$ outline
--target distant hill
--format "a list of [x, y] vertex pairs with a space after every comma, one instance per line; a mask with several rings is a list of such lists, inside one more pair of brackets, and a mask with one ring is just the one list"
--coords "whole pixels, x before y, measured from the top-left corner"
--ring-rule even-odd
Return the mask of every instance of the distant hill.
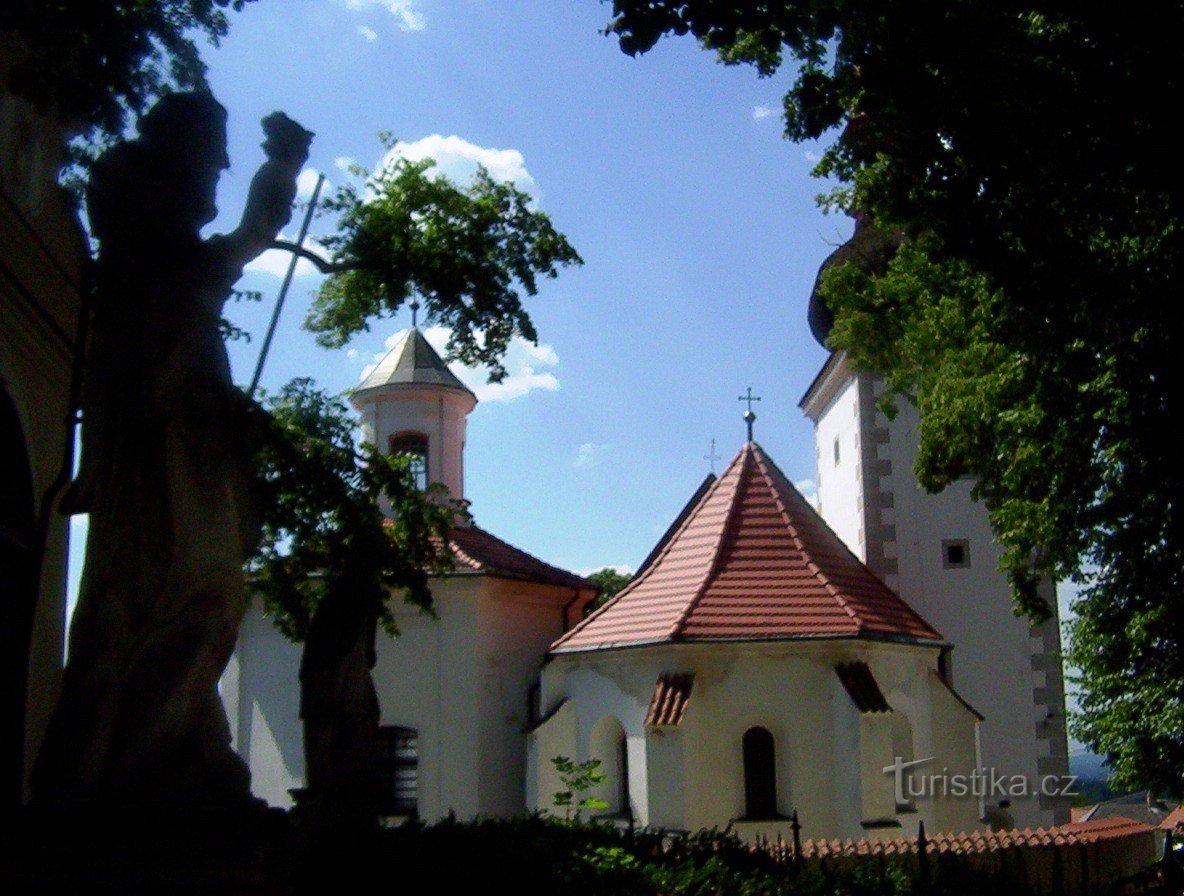
[[1073, 798], [1074, 805], [1087, 806], [1110, 799], [1115, 796], [1108, 783], [1111, 773], [1105, 757], [1086, 752], [1082, 752], [1069, 755], [1070, 773], [1078, 777], [1075, 787], [1076, 794]]
[[1107, 781], [1111, 774], [1111, 770], [1106, 764], [1106, 757], [1086, 752], [1070, 754], [1069, 759], [1070, 773], [1077, 776], [1083, 780], [1092, 780]]

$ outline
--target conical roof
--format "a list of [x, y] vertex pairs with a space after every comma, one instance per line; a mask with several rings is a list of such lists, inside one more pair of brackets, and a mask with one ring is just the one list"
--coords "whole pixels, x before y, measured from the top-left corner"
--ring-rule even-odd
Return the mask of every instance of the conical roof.
[[941, 635], [857, 559], [756, 443], [747, 443], [719, 479], [710, 485], [651, 562], [623, 591], [552, 645], [554, 653], [572, 652], [668, 642], [762, 640], [813, 638], [867, 638], [944, 643]]
[[409, 385], [435, 385], [460, 390], [472, 395], [471, 391], [455, 376], [417, 328], [411, 328], [379, 362], [358, 388], [358, 392], [390, 386]]

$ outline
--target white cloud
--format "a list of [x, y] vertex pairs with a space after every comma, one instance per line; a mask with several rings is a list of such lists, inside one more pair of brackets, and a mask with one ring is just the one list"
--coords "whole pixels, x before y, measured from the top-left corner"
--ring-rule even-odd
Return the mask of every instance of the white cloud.
[[375, 42], [378, 37], [378, 33], [371, 27], [367, 25], [359, 25], [357, 31], [367, 42]]
[[588, 442], [579, 445], [574, 463], [576, 468], [590, 466], [594, 464], [608, 447], [607, 445]]
[[520, 189], [531, 189], [536, 183], [525, 166], [523, 154], [516, 149], [502, 149], [481, 147], [455, 135], [445, 136], [434, 134], [411, 142], [398, 141], [379, 164], [379, 170], [401, 158], [416, 162], [428, 157], [436, 162], [436, 170], [456, 183], [467, 183], [480, 165], [484, 166], [493, 178], [500, 181], [513, 181]]
[[810, 162], [816, 165], [821, 161], [822, 156], [818, 153], [808, 150], [803, 152], [803, 156]]
[[[558, 391], [560, 384], [553, 370], [559, 363], [559, 358], [551, 345], [544, 343], [536, 345], [514, 336], [502, 361], [507, 373], [500, 383], [488, 383], [489, 368], [484, 365], [469, 367], [454, 361], [448, 365], [450, 369], [482, 402], [505, 402], [520, 398], [535, 391]], [[425, 337], [441, 356], [445, 355], [450, 329], [440, 326], [432, 326], [422, 331]], [[358, 381], [364, 380], [374, 368], [379, 360], [398, 343], [407, 330], [400, 330], [385, 340], [385, 350], [374, 355], [373, 362], [364, 367]]]
[[775, 113], [775, 109], [762, 105], [753, 106], [752, 113], [753, 120], [762, 120], [771, 116]]
[[[288, 251], [277, 249], [268, 249], [246, 265], [245, 272], [260, 274], [277, 278], [281, 278], [286, 275], [292, 256]], [[304, 277], [318, 275], [319, 273], [315, 266], [308, 260], [301, 258], [296, 264], [295, 277]], [[305, 242], [305, 247], [317, 252], [320, 248], [315, 240], [310, 239]], [[282, 233], [277, 237], [281, 241], [293, 242], [296, 237]], [[320, 249], [320, 254], [325, 255], [324, 251]]]
[[[301, 171], [296, 180], [297, 192], [297, 199], [305, 202], [310, 201], [320, 173], [312, 168], [306, 168]], [[322, 186], [321, 195], [322, 199], [327, 194], [331, 187], [331, 183], [327, 180]]]
[[347, 8], [351, 10], [367, 12], [377, 9], [384, 9], [394, 16], [400, 30], [411, 32], [424, 30], [426, 23], [424, 16], [417, 8], [418, 0], [339, 0]]
[[818, 506], [817, 486], [815, 481], [811, 479], [804, 479], [795, 481], [793, 485], [816, 510]]

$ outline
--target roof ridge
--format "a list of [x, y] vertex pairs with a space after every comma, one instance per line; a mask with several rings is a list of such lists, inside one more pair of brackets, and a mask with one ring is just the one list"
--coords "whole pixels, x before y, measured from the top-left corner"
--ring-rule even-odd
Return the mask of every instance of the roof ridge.
[[[720, 530], [719, 538], [713, 550], [711, 564], [692, 598], [686, 605], [671, 629], [669, 637], [676, 640], [684, 630], [689, 618], [702, 600], [708, 589], [718, 575], [721, 564], [722, 548], [735, 523], [739, 501], [739, 487], [743, 482], [752, 453], [752, 442], [747, 442], [730, 465], [717, 480], [717, 484], [723, 481], [738, 462], [741, 466], [730, 500], [726, 517]], [[700, 507], [706, 504], [706, 494]]]
[[[838, 535], [821, 514], [815, 511], [814, 516], [851, 560], [867, 571], [869, 575], [902, 606], [907, 613], [922, 624], [942, 640], [946, 639], [919, 612], [893, 589], [848, 547], [845, 541]], [[803, 552], [810, 567], [817, 570], [818, 575], [828, 589], [835, 593], [836, 598], [846, 611], [851, 612], [845, 599], [838, 593], [838, 589], [808, 553]], [[804, 503], [806, 499], [800, 494], [786, 475], [764, 451], [760, 448], [760, 456], [788, 487], [793, 490]], [[790, 524], [791, 531], [796, 541], [798, 537], [795, 527]], [[779, 505], [781, 496], [774, 489]], [[864, 628], [861, 622], [860, 631]]]
[[566, 632], [552, 644], [550, 649], [558, 648], [585, 628], [649, 578], [660, 565], [660, 561], [669, 551], [672, 545], [677, 542], [679, 536], [700, 513], [726, 474], [726, 469], [721, 476], [715, 479], [703, 493], [699, 501], [685, 517], [676, 531], [670, 534], [662, 548], [646, 567], [619, 592]]
[[808, 567], [820, 581], [842, 609], [855, 622], [857, 631], [862, 632], [865, 627], [863, 621], [850, 605], [827, 575], [816, 562], [809, 551], [785, 505], [777, 485], [770, 476], [763, 461], [767, 461], [792, 488], [792, 484], [780, 469], [765, 454], [758, 444], [757, 465], [771, 490], [778, 509], [797, 548], [805, 560]]

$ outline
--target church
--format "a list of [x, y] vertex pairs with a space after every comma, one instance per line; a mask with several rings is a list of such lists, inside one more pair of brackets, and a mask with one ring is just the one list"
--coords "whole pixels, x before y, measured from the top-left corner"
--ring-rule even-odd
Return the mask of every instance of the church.
[[[1047, 773], [1064, 754], [1059, 659], [1047, 633], [1011, 616], [1006, 586], [991, 564], [993, 544], [982, 511], [964, 494], [925, 496], [910, 478], [908, 414], [888, 423], [875, 408], [876, 380], [847, 371], [842, 355], [833, 355], [803, 398], [802, 409], [815, 423], [821, 513], [804, 498], [750, 435], [724, 473], [701, 484], [624, 591], [594, 613], [584, 612], [597, 594], [594, 583], [542, 561], [471, 523], [451, 531], [455, 570], [432, 583], [436, 617], [394, 602], [400, 638], [380, 638], [374, 675], [382, 712], [376, 792], [383, 813], [393, 817], [503, 817], [552, 808], [560, 783], [552, 758], [599, 759], [605, 779], [594, 792], [609, 805], [604, 814], [623, 823], [687, 830], [730, 825], [745, 837], [787, 835], [795, 811], [806, 837], [892, 838], [915, 835], [919, 821], [930, 830], [972, 830], [999, 808], [975, 793], [956, 799], [905, 791], [897, 783], [944, 770], [964, 774], [985, 765]], [[376, 366], [352, 397], [364, 440], [412, 456], [415, 475], [463, 500], [466, 420], [477, 400], [413, 326]], [[304, 775], [298, 688], [300, 646], [287, 641], [255, 607], [249, 612], [221, 687], [235, 746], [251, 767], [254, 793], [274, 806], [290, 806]], [[1008, 810], [1021, 826], [1060, 822], [1058, 808], [1033, 799]], [[931, 543], [936, 557], [914, 557], [908, 547]]]

